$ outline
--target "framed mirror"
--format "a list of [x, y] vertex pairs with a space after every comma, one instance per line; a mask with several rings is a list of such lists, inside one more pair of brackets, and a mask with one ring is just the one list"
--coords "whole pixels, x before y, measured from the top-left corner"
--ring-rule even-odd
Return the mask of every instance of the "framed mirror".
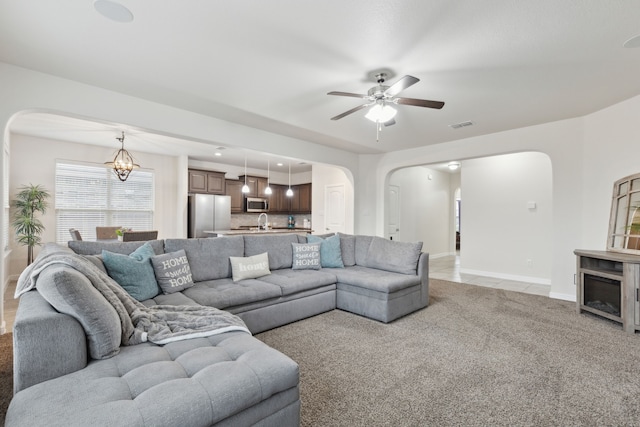
[[620, 179], [614, 183], [607, 246], [607, 250], [627, 253], [640, 254], [640, 174], [636, 174]]

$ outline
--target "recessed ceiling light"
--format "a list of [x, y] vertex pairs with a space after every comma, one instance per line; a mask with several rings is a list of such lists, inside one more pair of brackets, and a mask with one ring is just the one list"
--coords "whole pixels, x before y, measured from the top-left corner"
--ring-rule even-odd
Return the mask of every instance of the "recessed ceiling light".
[[450, 170], [454, 171], [460, 168], [460, 162], [454, 161], [450, 162], [449, 161], [448, 165], [447, 165]]
[[624, 48], [636, 48], [640, 47], [640, 35], [637, 35], [632, 37], [623, 43]]
[[277, 166], [283, 166], [283, 163], [279, 163], [281, 162], [277, 163]]
[[219, 152], [215, 152], [214, 155], [220, 157], [218, 156], [222, 156], [222, 153]]
[[109, 19], [113, 21], [118, 22], [125, 23], [133, 21], [133, 15], [131, 11], [124, 6], [118, 3], [108, 0], [96, 0], [94, 3], [94, 7], [100, 14]]

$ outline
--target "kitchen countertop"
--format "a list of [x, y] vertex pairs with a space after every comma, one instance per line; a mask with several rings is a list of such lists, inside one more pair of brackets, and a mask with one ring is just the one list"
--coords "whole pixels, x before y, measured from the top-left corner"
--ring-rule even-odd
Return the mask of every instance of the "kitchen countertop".
[[212, 236], [239, 235], [264, 234], [279, 234], [302, 233], [312, 233], [314, 230], [307, 228], [271, 228], [267, 230], [257, 229], [257, 226], [252, 228], [248, 228], [225, 230], [216, 230], [204, 231], [204, 233], [214, 235]]

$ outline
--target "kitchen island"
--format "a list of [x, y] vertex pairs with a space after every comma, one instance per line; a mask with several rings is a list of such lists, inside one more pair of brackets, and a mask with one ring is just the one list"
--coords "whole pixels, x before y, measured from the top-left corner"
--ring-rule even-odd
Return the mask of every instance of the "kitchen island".
[[254, 227], [250, 228], [245, 228], [225, 230], [206, 230], [203, 232], [211, 237], [216, 237], [238, 235], [269, 234], [289, 234], [294, 233], [304, 235], [311, 234], [313, 230], [306, 228], [271, 228], [265, 229]]

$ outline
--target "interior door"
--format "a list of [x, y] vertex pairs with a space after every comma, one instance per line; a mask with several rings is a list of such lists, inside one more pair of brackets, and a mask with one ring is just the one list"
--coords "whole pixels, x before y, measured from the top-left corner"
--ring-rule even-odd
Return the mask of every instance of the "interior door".
[[345, 191], [344, 184], [338, 184], [336, 185], [329, 185], [325, 186], [325, 225], [323, 233], [328, 233], [345, 232]]
[[398, 240], [400, 228], [399, 210], [400, 202], [400, 187], [396, 185], [389, 185], [387, 192], [388, 205], [389, 209], [387, 217], [387, 235], [390, 240]]

